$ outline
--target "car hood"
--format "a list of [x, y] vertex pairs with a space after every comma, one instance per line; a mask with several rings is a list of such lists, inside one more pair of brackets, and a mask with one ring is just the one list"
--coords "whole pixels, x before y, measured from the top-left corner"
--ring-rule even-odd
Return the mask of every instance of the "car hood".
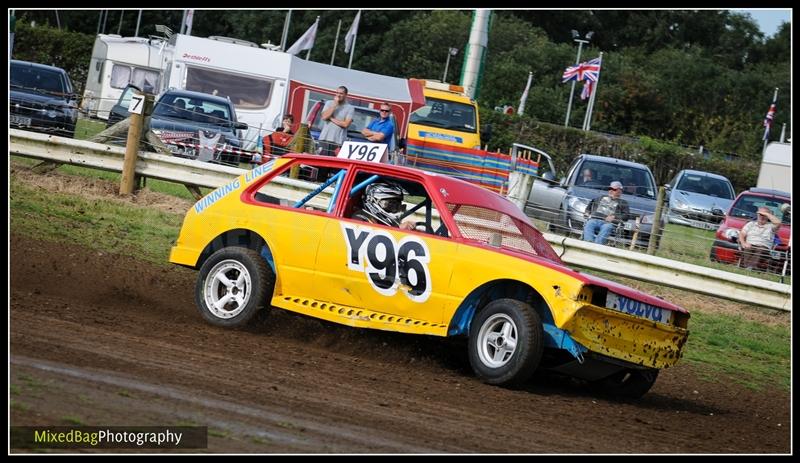
[[670, 196], [670, 205], [672, 206], [674, 200], [679, 199], [690, 207], [700, 210], [710, 212], [716, 209], [723, 211], [727, 211], [732, 203], [733, 199], [728, 199], [680, 190], [674, 190]]
[[151, 130], [158, 130], [174, 132], [188, 132], [196, 134], [200, 129], [212, 133], [221, 133], [225, 138], [227, 143], [237, 147], [240, 146], [240, 141], [236, 135], [230, 130], [217, 125], [164, 117], [152, 117], [150, 124]]
[[688, 313], [686, 309], [663, 299], [648, 294], [625, 285], [596, 276], [574, 270], [559, 262], [542, 257], [536, 257], [511, 253], [525, 260], [563, 273], [582, 282], [584, 284], [607, 289], [609, 291], [627, 298], [633, 300], [645, 303], [650, 305], [677, 312]]
[[625, 297], [634, 300], [665, 309], [688, 314], [687, 310], [677, 305], [665, 300], [645, 293], [625, 285], [624, 285], [589, 274], [581, 274], [588, 285], [605, 288], [609, 291]]
[[[655, 199], [646, 198], [625, 193], [620, 196], [628, 203], [631, 214], [637, 215], [650, 214], [654, 214], [656, 203]], [[606, 195], [608, 193], [606, 189], [600, 189], [578, 186], [573, 186], [567, 190], [567, 196], [583, 198], [589, 201], [598, 197]]]
[[29, 90], [24, 90], [16, 88], [10, 88], [10, 102], [12, 105], [18, 102], [32, 103], [34, 107], [53, 107], [66, 106], [70, 103], [64, 98], [48, 94], [40, 93]]
[[[582, 281], [584, 285], [604, 288], [611, 292], [625, 297], [629, 299], [645, 303], [654, 306], [673, 311], [684, 313], [689, 313], [686, 309], [663, 299], [648, 294], [628, 286], [593, 275], [576, 271], [557, 263], [548, 261], [546, 265], [552, 268], [557, 268], [561, 271], [569, 275]], [[536, 261], [537, 264], [542, 265], [542, 261]]]

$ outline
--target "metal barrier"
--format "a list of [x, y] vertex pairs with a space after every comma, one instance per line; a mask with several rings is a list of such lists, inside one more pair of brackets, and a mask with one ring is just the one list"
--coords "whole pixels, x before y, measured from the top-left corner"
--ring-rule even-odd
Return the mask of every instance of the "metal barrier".
[[[698, 293], [754, 305], [787, 311], [791, 310], [791, 286], [733, 273], [582, 241], [547, 233], [545, 237], [561, 255], [565, 263]], [[10, 129], [9, 154], [31, 158], [117, 172], [121, 172], [125, 148], [18, 130]], [[244, 174], [247, 170], [172, 157], [154, 153], [140, 153], [135, 173], [151, 178], [195, 186], [217, 188], [228, 183], [237, 176]], [[317, 185], [311, 183], [279, 176], [271, 184], [269, 194], [292, 201], [300, 200]]]

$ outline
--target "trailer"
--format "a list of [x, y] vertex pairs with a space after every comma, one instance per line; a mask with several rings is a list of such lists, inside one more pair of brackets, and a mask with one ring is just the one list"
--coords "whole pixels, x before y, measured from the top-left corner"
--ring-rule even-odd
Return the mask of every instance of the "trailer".
[[160, 38], [123, 37], [113, 34], [99, 34], [95, 39], [83, 97], [80, 107], [88, 116], [107, 120], [111, 109], [125, 88], [131, 83], [148, 93], [155, 93], [158, 88], [161, 77], [161, 55], [166, 42]]
[[290, 112], [297, 121], [305, 121], [316, 102], [331, 99], [340, 85], [348, 87], [350, 104], [375, 108], [383, 101], [389, 103], [398, 122], [398, 133], [405, 134], [411, 112], [425, 104], [421, 86], [409, 80], [338, 67], [304, 60], [291, 54], [262, 48], [251, 42], [222, 37], [204, 38], [175, 33], [162, 54], [162, 68], [165, 72], [160, 89], [175, 88], [204, 92], [230, 98], [236, 109], [238, 120], [247, 123], [249, 127], [243, 137], [244, 149], [253, 149], [259, 137], [279, 127], [283, 115]]
[[766, 147], [764, 151], [757, 181], [757, 188], [763, 188], [774, 189], [784, 191], [791, 193], [791, 164], [792, 152], [791, 143], [771, 142]]

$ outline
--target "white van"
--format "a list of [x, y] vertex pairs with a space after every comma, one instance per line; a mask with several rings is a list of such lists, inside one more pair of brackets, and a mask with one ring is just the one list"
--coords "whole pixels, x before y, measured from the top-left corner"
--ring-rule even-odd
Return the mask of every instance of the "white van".
[[155, 93], [159, 88], [161, 76], [161, 54], [166, 43], [160, 38], [123, 37], [116, 35], [99, 34], [95, 41], [83, 97], [80, 107], [92, 117], [108, 120], [110, 110], [117, 101], [123, 90], [131, 83], [149, 93]]

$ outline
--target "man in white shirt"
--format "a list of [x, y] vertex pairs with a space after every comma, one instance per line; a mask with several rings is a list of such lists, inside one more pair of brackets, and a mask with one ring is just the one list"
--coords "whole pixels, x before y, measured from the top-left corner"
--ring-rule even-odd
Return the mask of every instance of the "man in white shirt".
[[752, 269], [758, 269], [763, 259], [769, 256], [770, 249], [772, 248], [774, 237], [781, 224], [780, 219], [773, 215], [767, 207], [760, 207], [757, 211], [757, 220], [748, 222], [741, 230], [739, 234], [738, 241], [742, 249], [740, 265], [745, 268]]

